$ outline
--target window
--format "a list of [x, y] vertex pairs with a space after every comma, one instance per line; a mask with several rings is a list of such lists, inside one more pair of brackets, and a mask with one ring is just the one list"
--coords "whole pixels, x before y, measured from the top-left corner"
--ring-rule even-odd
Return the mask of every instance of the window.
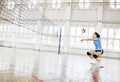
[[48, 26], [44, 26], [43, 33], [43, 34], [47, 34], [48, 32]]
[[61, 26], [62, 30], [62, 35], [64, 35], [64, 28], [65, 27]]
[[90, 5], [89, 1], [90, 2], [89, 0], [79, 0], [79, 7], [82, 9], [87, 9]]
[[105, 28], [103, 28], [102, 30], [102, 34], [101, 32], [103, 38], [107, 38], [108, 30]]
[[110, 39], [108, 41], [108, 49], [112, 49], [113, 47], [114, 40]]
[[[44, 26], [43, 33], [43, 34], [47, 34], [48, 32], [48, 26]], [[43, 35], [43, 40], [46, 40], [48, 39], [48, 37]], [[45, 42], [46, 41], [44, 41], [44, 42]]]
[[71, 36], [70, 39], [70, 45], [74, 47], [75, 45], [75, 40], [76, 36], [75, 38], [76, 34], [76, 27], [71, 27], [70, 36]]
[[92, 37], [94, 32], [95, 32], [95, 28], [89, 28], [89, 31], [88, 36]]
[[0, 70], [9, 70], [10, 61], [10, 57], [2, 56], [0, 58]]
[[49, 25], [49, 34], [53, 34], [53, 28], [55, 28], [51, 25], [50, 27]]
[[53, 8], [57, 9], [61, 7], [61, 0], [53, 0], [52, 5]]
[[71, 27], [71, 31], [70, 34], [71, 36], [75, 36], [76, 31], [75, 27]]
[[114, 48], [115, 50], [119, 50], [119, 46], [120, 48], [119, 44], [119, 40], [115, 40], [114, 43]]
[[81, 28], [79, 26], [77, 29], [77, 36], [81, 36], [82, 35]]
[[49, 28], [48, 32], [49, 30], [48, 34], [50, 34], [51, 38], [55, 38], [56, 37], [57, 39], [58, 35], [59, 31], [60, 31], [59, 27], [55, 26], [51, 26], [53, 25], [49, 26], [48, 30]]
[[109, 32], [108, 35], [109, 38], [114, 38], [114, 29], [109, 29], [108, 32]]
[[110, 7], [114, 9], [116, 9], [120, 8], [120, 3], [119, 5], [120, 1], [118, 0], [110, 0]]
[[120, 29], [115, 29], [115, 38], [119, 38], [120, 40]]
[[11, 10], [13, 10], [15, 5], [15, 2], [13, 1], [9, 1], [7, 4], [7, 8]]
[[116, 28], [103, 28], [102, 31], [101, 35], [102, 34], [101, 38], [102, 36], [102, 41], [103, 43], [102, 44], [103, 48], [110, 50], [112, 49], [117, 50], [119, 50], [120, 48], [120, 38], [119, 40], [120, 33], [119, 35], [120, 30], [118, 28], [114, 29]]

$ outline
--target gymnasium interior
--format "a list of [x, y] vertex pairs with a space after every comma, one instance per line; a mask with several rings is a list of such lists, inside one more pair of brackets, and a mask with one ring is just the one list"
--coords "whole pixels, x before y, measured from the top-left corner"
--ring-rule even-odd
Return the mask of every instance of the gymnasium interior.
[[[120, 82], [120, 0], [0, 0], [0, 82]], [[86, 41], [82, 42], [81, 39], [89, 38], [93, 37], [94, 31], [100, 34], [101, 43], [104, 53], [100, 56], [103, 67], [98, 69], [94, 64], [91, 64], [91, 59], [87, 56], [87, 52], [91, 50], [95, 50], [95, 45], [94, 47], [93, 41]]]

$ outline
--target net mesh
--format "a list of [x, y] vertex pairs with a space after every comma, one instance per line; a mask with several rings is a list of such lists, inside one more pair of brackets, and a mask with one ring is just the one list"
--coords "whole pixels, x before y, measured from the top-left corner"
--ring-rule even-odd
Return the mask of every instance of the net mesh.
[[[5, 21], [9, 21], [8, 22], [18, 26], [21, 27], [31, 30], [34, 32], [39, 33], [37, 34], [42, 34], [42, 35], [44, 34], [39, 31], [43, 29], [40, 28], [44, 26], [42, 25], [48, 24], [46, 25], [58, 26], [54, 24], [54, 23], [42, 14], [45, 13], [40, 11], [42, 10], [35, 8], [29, 8], [28, 3], [31, 1], [29, 0], [15, 0], [14, 2], [15, 4], [10, 3], [10, 1], [6, 0], [2, 0], [0, 3], [0, 19]], [[12, 9], [13, 4], [14, 6]]]
[[[3, 41], [7, 41], [7, 47], [8, 45], [17, 47], [19, 46], [19, 47], [23, 46], [21, 47], [25, 48], [24, 43], [25, 45], [27, 44], [30, 49], [31, 46], [33, 50], [33, 46], [34, 47], [38, 49], [42, 42], [43, 47], [45, 45], [49, 46], [49, 45], [54, 47], [55, 46], [56, 46], [55, 51], [58, 51], [57, 46], [59, 46], [59, 38], [58, 40], [59, 32], [59, 26], [52, 21], [44, 15], [44, 13], [39, 7], [35, 7], [36, 5], [30, 0], [13, 0], [15, 1], [7, 0], [1, 0], [0, 5], [0, 19], [1, 25], [0, 23], [1, 29], [0, 27], [1, 33], [1, 40]], [[8, 43], [9, 42], [10, 40], [10, 43]], [[39, 4], [38, 6], [40, 6]], [[4, 46], [6, 46], [5, 44]]]

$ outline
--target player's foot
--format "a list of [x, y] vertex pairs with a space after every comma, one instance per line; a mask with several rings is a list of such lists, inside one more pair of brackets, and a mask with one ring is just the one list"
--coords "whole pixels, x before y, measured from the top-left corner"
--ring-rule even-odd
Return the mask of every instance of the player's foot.
[[90, 61], [90, 64], [94, 64], [95, 62], [92, 58]]
[[100, 68], [104, 68], [104, 66], [100, 64], [99, 66]]
[[91, 61], [91, 63], [89, 64], [97, 66], [99, 68], [103, 68], [105, 67], [101, 64], [102, 63], [97, 61], [93, 60], [95, 61]]
[[99, 61], [98, 65], [99, 63], [99, 68], [104, 68], [104, 67]]

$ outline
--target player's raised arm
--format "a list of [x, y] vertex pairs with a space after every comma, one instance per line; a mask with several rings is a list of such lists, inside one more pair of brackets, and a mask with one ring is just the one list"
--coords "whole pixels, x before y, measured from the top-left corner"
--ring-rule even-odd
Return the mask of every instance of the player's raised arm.
[[97, 39], [95, 38], [90, 38], [86, 39], [81, 39], [81, 41], [93, 41]]

